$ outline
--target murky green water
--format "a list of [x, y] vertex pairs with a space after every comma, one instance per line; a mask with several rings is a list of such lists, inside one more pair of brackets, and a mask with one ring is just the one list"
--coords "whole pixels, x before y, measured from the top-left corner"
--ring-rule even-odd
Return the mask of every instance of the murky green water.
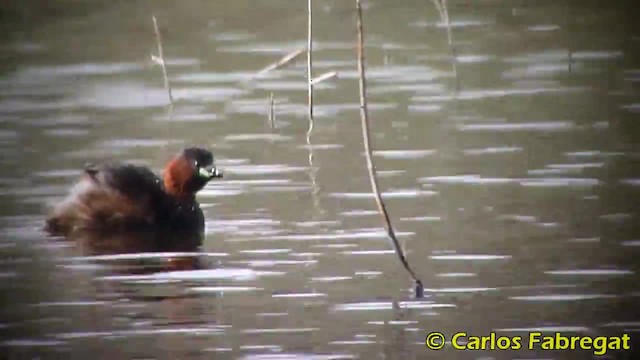
[[[386, 240], [370, 191], [362, 149], [355, 51], [354, 1], [315, 1], [314, 74], [336, 70], [339, 77], [316, 86], [316, 124], [308, 146], [305, 58], [256, 80], [256, 72], [306, 43], [306, 1], [240, 1], [70, 2], [61, 0], [49, 5], [12, 4], [4, 11], [0, 49], [0, 227], [1, 347], [10, 358], [200, 359], [211, 358], [275, 359], [570, 358], [590, 358], [590, 352], [564, 353], [522, 349], [514, 352], [426, 350], [423, 339], [428, 332], [519, 335], [536, 330], [577, 335], [639, 334], [639, 204], [640, 27], [633, 15], [634, 2], [560, 1], [448, 1], [453, 48], [448, 45], [446, 25], [431, 1], [367, 1], [364, 16], [374, 157], [391, 217], [410, 261], [425, 284], [425, 299], [412, 300], [412, 285]], [[198, 197], [205, 210], [207, 233], [201, 255], [208, 265], [201, 270], [132, 274], [113, 258], [81, 258], [73, 246], [46, 238], [40, 231], [47, 205], [60, 200], [85, 163], [111, 159], [144, 163], [159, 171], [166, 160], [186, 144], [207, 146], [214, 152], [226, 179], [210, 183]], [[151, 12], [159, 19], [176, 104], [170, 117], [160, 69], [149, 62], [155, 50]], [[275, 98], [275, 129], [268, 122], [270, 92]], [[608, 352], [609, 358], [633, 358], [632, 352]]]

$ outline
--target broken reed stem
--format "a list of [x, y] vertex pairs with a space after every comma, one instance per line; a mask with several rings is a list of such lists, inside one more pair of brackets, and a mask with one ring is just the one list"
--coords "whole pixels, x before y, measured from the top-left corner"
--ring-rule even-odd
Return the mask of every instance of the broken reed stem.
[[442, 12], [446, 26], [447, 32], [447, 37], [449, 46], [453, 45], [452, 44], [452, 40], [450, 22], [448, 12], [447, 4], [447, 0], [442, 0]]
[[455, 80], [455, 87], [456, 91], [459, 91], [459, 79], [457, 69], [457, 57], [456, 50], [453, 44], [452, 37], [450, 21], [449, 17], [447, 4], [447, 0], [442, 0], [441, 9], [441, 16], [445, 22], [446, 26], [448, 44], [450, 49], [451, 55], [452, 66], [454, 74]]
[[163, 51], [162, 40], [155, 15], [152, 15], [153, 22], [155, 35], [158, 49], [158, 57], [157, 59], [162, 68], [163, 72], [164, 83], [165, 89], [167, 89], [170, 102], [172, 106], [174, 101], [173, 102], [172, 90], [170, 84], [166, 67], [164, 55]]
[[277, 69], [286, 65], [294, 60], [306, 51], [306, 49], [302, 48], [301, 49], [297, 49], [289, 53], [284, 56], [279, 60], [267, 66], [261, 70], [256, 74], [256, 78], [263, 75], [270, 71]]
[[321, 82], [337, 77], [338, 73], [334, 71], [330, 71], [322, 74], [315, 78], [311, 80], [312, 85], [316, 85]]
[[312, 0], [308, 0], [308, 33], [307, 56], [307, 64], [308, 86], [308, 110], [310, 125], [307, 136], [308, 138], [313, 127], [313, 102], [312, 61], [312, 35], [313, 37], [312, 28]]
[[356, 0], [357, 16], [357, 25], [358, 41], [357, 46], [359, 82], [360, 112], [361, 117], [362, 133], [369, 176], [371, 185], [379, 212], [383, 218], [386, 231], [404, 268], [405, 268], [415, 282], [415, 293], [416, 297], [422, 297], [424, 291], [422, 282], [418, 278], [408, 263], [393, 229], [389, 216], [379, 190], [376, 175], [375, 167], [372, 160], [371, 147], [371, 142], [369, 134], [369, 128], [366, 89], [366, 84], [364, 58], [364, 40], [362, 18], [362, 10], [360, 0]]
[[442, 3], [441, 5], [440, 0], [432, 0], [441, 18], [443, 19], [444, 17], [443, 13], [444, 13], [443, 9], [442, 8]]
[[572, 2], [567, 2], [567, 6], [566, 29], [569, 34], [567, 44], [567, 48], [568, 52], [567, 56], [568, 66], [568, 75], [571, 76], [573, 68], [572, 65], [573, 58], [572, 53], [572, 40], [574, 37], [573, 29], [571, 20], [573, 15], [572, 6]]

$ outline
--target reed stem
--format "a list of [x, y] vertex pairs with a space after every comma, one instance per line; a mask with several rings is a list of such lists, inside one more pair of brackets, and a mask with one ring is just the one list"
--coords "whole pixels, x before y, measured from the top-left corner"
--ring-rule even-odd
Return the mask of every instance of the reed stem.
[[326, 81], [333, 78], [338, 76], [338, 73], [334, 71], [329, 71], [331, 72], [326, 72], [311, 80], [312, 84], [312, 85], [316, 85], [321, 82]]
[[308, 33], [307, 56], [307, 64], [308, 86], [308, 112], [310, 124], [309, 126], [308, 137], [313, 127], [313, 95], [312, 56], [312, 40], [313, 36], [312, 27], [312, 0], [308, 0]]
[[415, 296], [419, 298], [423, 297], [423, 285], [410, 266], [405, 256], [391, 223], [387, 210], [380, 193], [376, 175], [376, 170], [372, 158], [367, 101], [365, 70], [364, 57], [364, 39], [361, 2], [360, 0], [356, 0], [357, 16], [357, 26], [358, 40], [357, 47], [359, 82], [360, 112], [363, 140], [368, 171], [371, 186], [379, 212], [384, 222], [385, 228], [400, 261], [415, 282]]
[[155, 36], [158, 49], [158, 56], [157, 58], [152, 55], [152, 60], [158, 63], [161, 67], [163, 72], [164, 86], [168, 93], [170, 104], [173, 105], [174, 101], [173, 99], [171, 86], [169, 80], [168, 74], [165, 61], [163, 50], [162, 40], [155, 15], [152, 15]]
[[284, 66], [288, 64], [305, 52], [304, 48], [300, 49], [297, 49], [287, 54], [277, 61], [267, 66], [258, 72], [256, 75], [258, 77], [262, 76], [267, 73], [271, 71], [279, 68]]
[[455, 89], [457, 93], [460, 90], [460, 86], [457, 68], [457, 52], [455, 47], [453, 43], [450, 20], [448, 11], [447, 0], [442, 0], [442, 13], [444, 17], [445, 22], [447, 31], [447, 39], [451, 55], [452, 66], [454, 75], [455, 83]]

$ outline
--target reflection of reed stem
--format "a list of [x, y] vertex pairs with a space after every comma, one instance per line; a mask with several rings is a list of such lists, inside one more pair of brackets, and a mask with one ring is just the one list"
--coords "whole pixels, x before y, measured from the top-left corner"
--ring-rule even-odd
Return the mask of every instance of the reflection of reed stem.
[[448, 13], [447, 0], [442, 0], [442, 12], [446, 26], [448, 43], [451, 54], [451, 58], [453, 71], [455, 80], [455, 88], [458, 92], [460, 87], [459, 80], [457, 68], [457, 56], [455, 47], [453, 44], [451, 29], [449, 14]]
[[317, 183], [316, 179], [317, 171], [318, 169], [315, 168], [313, 163], [314, 159], [314, 153], [313, 148], [310, 142], [308, 142], [309, 154], [308, 160], [309, 166], [309, 177], [311, 182], [312, 190], [312, 202], [314, 210], [314, 215], [318, 214], [322, 215], [324, 212], [320, 205], [320, 197], [319, 199], [320, 188]]
[[376, 175], [375, 167], [372, 160], [371, 149], [371, 143], [369, 133], [369, 128], [367, 104], [364, 56], [364, 40], [362, 18], [362, 10], [360, 0], [356, 0], [357, 16], [357, 25], [358, 39], [357, 48], [360, 96], [360, 109], [362, 132], [368, 171], [371, 185], [375, 198], [378, 209], [384, 221], [385, 228], [389, 237], [402, 264], [415, 282], [416, 297], [423, 297], [423, 287], [422, 283], [417, 277], [407, 261], [402, 249], [393, 229], [389, 216], [379, 191]]
[[449, 15], [448, 13], [447, 0], [433, 0], [434, 5], [438, 11], [441, 21], [445, 23], [447, 34], [447, 40], [449, 48], [451, 54], [452, 70], [454, 74], [455, 82], [455, 90], [459, 91], [460, 86], [457, 68], [457, 53], [454, 45], [453, 44]]
[[170, 103], [172, 106], [173, 102], [172, 90], [170, 84], [166, 67], [164, 55], [163, 51], [162, 40], [155, 15], [152, 15], [153, 22], [155, 35], [158, 49], [158, 56], [157, 58], [152, 55], [152, 59], [160, 65], [163, 71], [164, 85], [168, 92]]
[[269, 103], [269, 114], [268, 118], [269, 120], [270, 126], [273, 130], [275, 127], [275, 111], [274, 107], [275, 107], [273, 94], [274, 93], [270, 92]]

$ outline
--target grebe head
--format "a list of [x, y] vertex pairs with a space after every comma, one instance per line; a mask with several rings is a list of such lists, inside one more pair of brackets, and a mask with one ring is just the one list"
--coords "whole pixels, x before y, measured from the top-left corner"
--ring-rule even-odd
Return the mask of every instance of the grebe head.
[[163, 180], [166, 192], [177, 197], [191, 197], [205, 186], [207, 182], [214, 178], [220, 178], [224, 175], [215, 167], [214, 160], [212, 153], [205, 149], [194, 147], [185, 149], [168, 163], [164, 171]]

